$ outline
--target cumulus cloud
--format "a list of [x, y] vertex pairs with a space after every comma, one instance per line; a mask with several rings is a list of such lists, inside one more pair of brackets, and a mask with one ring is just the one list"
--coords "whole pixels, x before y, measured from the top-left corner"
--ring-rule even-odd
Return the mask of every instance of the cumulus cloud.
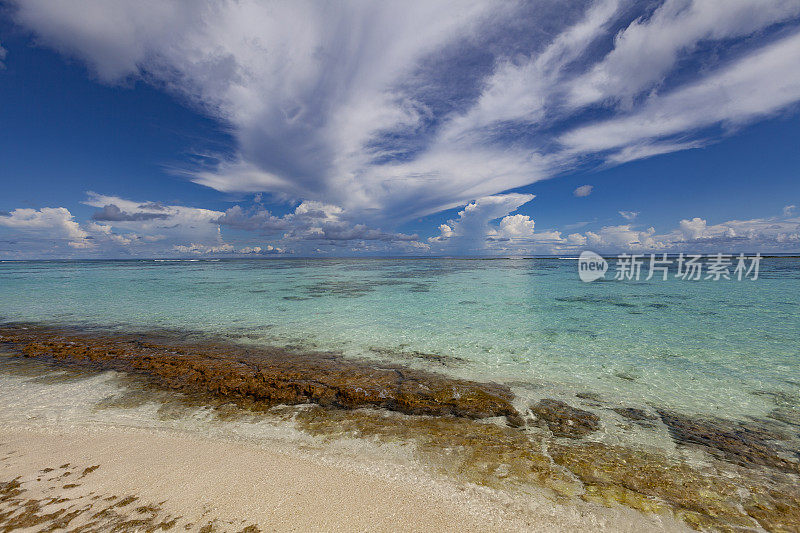
[[[94, 228], [110, 240], [110, 244], [134, 244], [139, 249], [137, 253], [162, 251], [163, 246], [184, 245], [188, 242], [197, 243], [206, 246], [220, 246], [222, 239], [219, 226], [216, 221], [223, 213], [218, 211], [179, 205], [164, 205], [160, 203], [147, 201], [141, 202], [89, 192], [83, 203], [100, 209], [91, 216], [95, 222]], [[128, 242], [112, 236], [127, 236]], [[157, 246], [149, 245], [158, 241]]]
[[788, 205], [784, 207], [782, 212], [785, 217], [788, 217], [793, 215], [796, 209], [796, 205]]
[[761, 218], [745, 220], [732, 220], [710, 225], [706, 219], [699, 217], [679, 220], [675, 228], [665, 232], [657, 232], [653, 226], [637, 226], [630, 224], [607, 226], [581, 233], [572, 233], [565, 237], [559, 231], [551, 230], [534, 234], [528, 239], [507, 239], [489, 243], [489, 251], [496, 254], [516, 255], [551, 254], [574, 254], [586, 249], [604, 253], [655, 253], [700, 252], [704, 253], [773, 252], [800, 252], [800, 218], [784, 217]]
[[529, 237], [533, 235], [535, 224], [531, 217], [527, 215], [516, 214], [507, 216], [501, 219], [498, 231], [498, 234], [508, 238], [517, 237]]
[[302, 202], [292, 211], [280, 217], [273, 215], [259, 204], [255, 204], [249, 209], [236, 205], [223, 212], [194, 207], [137, 201], [90, 192], [83, 204], [99, 208], [88, 221], [79, 224], [67, 208], [18, 209], [0, 215], [0, 238], [6, 232], [15, 244], [14, 257], [75, 256], [106, 257], [157, 257], [173, 255], [240, 255], [309, 254], [318, 249], [339, 254], [353, 251], [392, 254], [424, 253], [430, 250], [429, 244], [421, 241], [418, 235], [387, 231], [351, 220], [340, 206], [313, 201]]
[[483, 253], [487, 246], [487, 239], [504, 239], [506, 235], [498, 233], [496, 229], [490, 227], [490, 222], [504, 217], [501, 226], [504, 232], [533, 232], [533, 222], [528, 217], [510, 218], [506, 216], [522, 205], [532, 200], [535, 195], [514, 193], [509, 194], [482, 197], [469, 204], [457, 214], [457, 218], [439, 226], [440, 234], [428, 239], [429, 243], [437, 245], [437, 249], [450, 252], [465, 253]]
[[619, 212], [618, 210], [619, 215], [626, 219], [627, 220], [631, 221], [638, 217], [639, 213], [640, 212], [628, 211], [624, 211], [620, 210]]
[[573, 192], [574, 197], [586, 197], [590, 195], [594, 187], [591, 185], [585, 185], [577, 187]]
[[19, 208], [0, 216], [0, 226], [14, 230], [24, 235], [47, 241], [56, 244], [63, 241], [73, 248], [87, 248], [92, 246], [88, 233], [80, 227], [69, 210], [62, 207], [52, 208], [46, 207], [39, 209]]
[[[733, 0], [723, 3], [700, 0], [667, 0], [641, 4], [618, 0], [515, 3], [478, 1], [342, 2], [327, 4], [312, 2], [111, 1], [89, 0], [78, 10], [67, 0], [30, 0], [15, 3], [14, 20], [34, 33], [38, 42], [85, 61], [102, 83], [115, 83], [136, 77], [165, 89], [223, 123], [232, 133], [236, 146], [207, 167], [183, 169], [195, 182], [226, 192], [274, 193], [299, 202], [315, 201], [338, 206], [370, 227], [378, 218], [389, 223], [460, 206], [578, 168], [585, 161], [612, 164], [703, 146], [739, 126], [788, 109], [800, 100], [800, 34], [789, 31], [800, 15], [799, 0]], [[712, 136], [702, 132], [711, 126], [721, 130]]]

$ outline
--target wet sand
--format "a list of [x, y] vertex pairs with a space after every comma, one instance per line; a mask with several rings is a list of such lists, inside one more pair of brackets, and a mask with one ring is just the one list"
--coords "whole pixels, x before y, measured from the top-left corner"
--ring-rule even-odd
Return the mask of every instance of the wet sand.
[[323, 462], [315, 459], [250, 444], [169, 432], [118, 428], [25, 429], [0, 428], [0, 531], [26, 527], [42, 530], [61, 527], [69, 531], [145, 531], [149, 530], [258, 531], [603, 531], [681, 530], [681, 524], [621, 509], [577, 508], [545, 500], [531, 501], [527, 512], [512, 512], [493, 497], [396, 473], [391, 476]]

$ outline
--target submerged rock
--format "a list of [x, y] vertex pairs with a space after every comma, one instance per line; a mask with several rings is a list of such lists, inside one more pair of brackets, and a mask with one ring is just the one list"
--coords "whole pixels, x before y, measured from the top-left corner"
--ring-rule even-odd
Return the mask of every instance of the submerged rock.
[[791, 461], [780, 455], [779, 450], [788, 455], [789, 450], [783, 450], [778, 442], [786, 439], [785, 435], [753, 425], [716, 418], [691, 417], [670, 411], [658, 410], [660, 417], [669, 430], [671, 436], [679, 444], [698, 446], [714, 456], [744, 466], [761, 465], [792, 473], [800, 473], [800, 465], [795, 461]]
[[546, 398], [541, 400], [530, 408], [535, 415], [546, 424], [555, 437], [581, 438], [600, 428], [599, 417], [591, 412], [573, 407], [562, 401]]
[[634, 421], [646, 421], [655, 420], [658, 418], [655, 416], [650, 414], [646, 411], [642, 409], [636, 408], [624, 407], [626, 408], [613, 408], [612, 410], [627, 419]]
[[297, 353], [279, 349], [247, 349], [241, 346], [211, 342], [189, 344], [131, 335], [86, 335], [70, 331], [31, 326], [25, 327], [0, 327], [0, 343], [13, 346], [27, 357], [44, 358], [78, 366], [121, 371], [146, 377], [163, 387], [235, 402], [241, 406], [265, 408], [280, 404], [315, 403], [325, 407], [343, 408], [378, 407], [410, 414], [465, 417], [473, 419], [504, 416], [513, 425], [521, 425], [521, 418], [511, 403], [513, 395], [506, 386], [450, 378], [429, 372], [389, 366], [377, 367], [325, 353]]

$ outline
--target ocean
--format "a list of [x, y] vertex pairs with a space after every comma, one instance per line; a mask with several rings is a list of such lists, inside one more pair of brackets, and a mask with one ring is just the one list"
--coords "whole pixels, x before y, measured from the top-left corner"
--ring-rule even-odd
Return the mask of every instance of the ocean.
[[[731, 475], [791, 487], [796, 479], [800, 421], [800, 258], [762, 258], [758, 279], [706, 280], [654, 279], [580, 281], [575, 258], [495, 259], [373, 259], [165, 260], [0, 262], [0, 322], [111, 334], [193, 335], [244, 346], [280, 349], [295, 354], [323, 352], [369, 365], [405, 367], [454, 379], [501, 384], [513, 393], [513, 405], [527, 421], [519, 431], [557, 445], [603, 445], [593, 456], [608, 463], [624, 462], [619, 452], [610, 457], [607, 449], [643, 451], [691, 468], [718, 467], [718, 480]], [[6, 408], [0, 423], [10, 423], [35, 409], [42, 413], [83, 397], [97, 407], [131, 384], [100, 375], [83, 382], [36, 379], [13, 364], [6, 364], [0, 374]], [[679, 510], [690, 525], [734, 523], [733, 515], [755, 520], [745, 501], [722, 495], [713, 502], [730, 502], [730, 514], [669, 500], [665, 493], [625, 486], [648, 500]], [[146, 417], [183, 428], [191, 424], [179, 416], [162, 417], [139, 401], [133, 406], [148, 415], [137, 418], [131, 411], [73, 408], [74, 423], [95, 423], [116, 415], [115, 423], [147, 425]], [[597, 418], [579, 438], [564, 439], [545, 412], [553, 399]], [[284, 412], [234, 430], [251, 437], [275, 438], [287, 417]], [[343, 413], [315, 413], [314, 423], [293, 427], [293, 433], [316, 434], [328, 416], [329, 433], [341, 428]], [[562, 456], [563, 464], [583, 485], [571, 495], [585, 499], [595, 485], [607, 487], [600, 501], [615, 500], [607, 486], [577, 471]], [[522, 481], [493, 476], [490, 485], [509, 491]], [[798, 497], [795, 490], [777, 490], [776, 500]], [[48, 399], [48, 387], [61, 387], [58, 400]], [[775, 457], [764, 459], [774, 442], [779, 442]], [[206, 413], [198, 428], [210, 431]], [[729, 445], [740, 436], [745, 450]], [[665, 476], [664, 486], [683, 481]], [[567, 412], [566, 424], [577, 423]]]

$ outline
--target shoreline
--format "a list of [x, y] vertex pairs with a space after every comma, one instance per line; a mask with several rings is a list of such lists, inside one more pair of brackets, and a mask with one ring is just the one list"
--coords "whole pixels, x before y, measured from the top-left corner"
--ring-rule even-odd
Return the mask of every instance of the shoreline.
[[665, 517], [647, 517], [625, 508], [575, 507], [533, 498], [527, 512], [516, 511], [484, 493], [411, 478], [401, 473], [388, 476], [324, 462], [309, 456], [289, 453], [270, 447], [168, 431], [109, 427], [40, 429], [4, 427], [0, 445], [0, 527], [58, 526], [70, 529], [116, 527], [123, 531], [183, 528], [208, 531], [326, 530], [349, 531], [501, 531], [524, 530], [549, 531], [600, 531], [681, 530], [681, 524]]
[[[437, 374], [341, 359], [332, 354], [261, 351], [228, 343], [169, 340], [159, 337], [16, 324], [0, 327], [0, 346], [9, 351], [2, 353], [0, 400], [12, 407], [0, 420], [0, 443], [6, 434], [16, 434], [25, 450], [38, 450], [55, 433], [54, 446], [72, 442], [61, 450], [87, 451], [124, 469], [116, 476], [140, 481], [155, 475], [164, 490], [175, 483], [190, 492], [206, 478], [224, 480], [232, 486], [260, 484], [245, 464], [230, 464], [229, 455], [249, 457], [250, 464], [282, 460], [284, 468], [266, 474], [289, 488], [299, 483], [315, 494], [312, 502], [325, 501], [329, 492], [354, 499], [340, 513], [385, 513], [371, 508], [371, 491], [378, 491], [391, 516], [406, 516], [410, 511], [393, 509], [397, 501], [419, 508], [434, 529], [449, 530], [435, 518], [450, 511], [459, 530], [502, 530], [553, 529], [621, 531], [666, 528], [785, 530], [800, 524], [799, 466], [792, 454], [797, 439], [771, 422], [756, 423], [692, 416], [657, 408], [618, 408], [594, 397], [547, 399], [523, 406], [501, 385], [460, 380]], [[199, 511], [186, 508], [202, 494], [174, 507], [170, 514], [160, 509], [174, 494], [147, 494], [135, 484], [105, 491], [120, 501], [133, 494], [155, 506], [149, 528]], [[631, 445], [609, 439], [605, 431], [625, 420], [620, 428], [662, 436], [661, 446]], [[31, 476], [39, 470], [72, 462], [30, 451], [20, 473]], [[249, 505], [261, 527], [273, 528], [251, 500], [258, 495], [241, 494], [233, 501], [210, 504], [214, 509]], [[0, 478], [6, 489], [61, 496], [77, 486], [9, 487], [14, 478]], [[318, 488], [308, 462], [333, 468]], [[176, 445], [206, 453], [202, 473], [185, 469], [203, 460]], [[292, 501], [292, 494], [265, 492], [268, 501]], [[107, 513], [121, 520], [139, 520], [115, 508]], [[337, 445], [358, 442], [345, 455], [337, 456]], [[357, 494], [346, 488], [353, 483], [374, 488]], [[337, 481], [348, 472], [357, 475], [344, 487]], [[162, 450], [150, 458], [128, 452]], [[418, 501], [437, 501], [433, 507], [452, 510], [439, 512]], [[86, 439], [103, 436], [104, 448]], [[274, 527], [292, 529], [288, 518]], [[300, 450], [319, 452], [314, 457], [294, 453]], [[291, 480], [282, 478], [285, 471], [298, 472]]]

